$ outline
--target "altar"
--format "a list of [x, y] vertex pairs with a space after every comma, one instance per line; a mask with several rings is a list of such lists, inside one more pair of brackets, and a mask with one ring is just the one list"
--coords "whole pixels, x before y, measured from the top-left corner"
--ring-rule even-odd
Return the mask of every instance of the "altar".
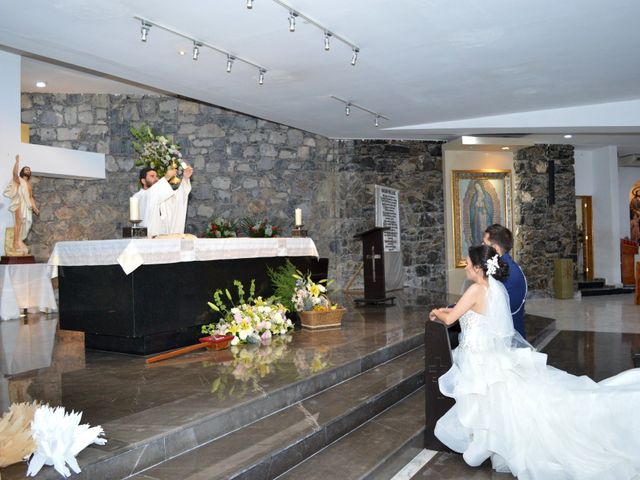
[[263, 238], [179, 239], [131, 239], [61, 242], [56, 244], [48, 262], [54, 276], [58, 276], [59, 294], [60, 328], [85, 332], [85, 344], [87, 348], [146, 355], [197, 342], [201, 325], [211, 322], [214, 318], [207, 305], [216, 289], [220, 288], [235, 291], [233, 280], [240, 280], [248, 290], [250, 279], [256, 279], [256, 295], [268, 296], [273, 294], [266, 267], [274, 268], [284, 264], [287, 258], [302, 271], [309, 271], [326, 277], [326, 262], [320, 262], [315, 244], [310, 238]]

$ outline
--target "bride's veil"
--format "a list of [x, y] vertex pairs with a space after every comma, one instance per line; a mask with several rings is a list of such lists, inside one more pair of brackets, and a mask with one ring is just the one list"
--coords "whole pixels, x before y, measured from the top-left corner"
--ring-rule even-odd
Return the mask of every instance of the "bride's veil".
[[496, 347], [519, 348], [523, 347], [534, 348], [514, 329], [508, 294], [503, 284], [490, 275], [488, 277], [489, 287], [487, 293], [486, 315], [490, 320], [492, 328], [492, 333], [495, 335]]

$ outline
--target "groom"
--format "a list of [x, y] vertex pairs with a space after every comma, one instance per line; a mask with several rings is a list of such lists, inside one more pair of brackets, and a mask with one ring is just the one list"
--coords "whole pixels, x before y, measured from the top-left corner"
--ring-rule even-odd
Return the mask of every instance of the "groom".
[[509, 253], [513, 245], [513, 237], [511, 231], [502, 225], [494, 224], [486, 228], [483, 239], [483, 243], [493, 247], [497, 252], [501, 259], [507, 263], [509, 267], [509, 272], [507, 278], [502, 280], [509, 296], [511, 312], [515, 329], [525, 338], [524, 317], [525, 304], [527, 292], [527, 282], [523, 272], [519, 265], [512, 259]]

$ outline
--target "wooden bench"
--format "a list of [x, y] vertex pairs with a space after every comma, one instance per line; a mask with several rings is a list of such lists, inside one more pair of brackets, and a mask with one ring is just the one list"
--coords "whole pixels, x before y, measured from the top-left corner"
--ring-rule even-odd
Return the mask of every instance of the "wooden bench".
[[448, 330], [446, 326], [438, 322], [426, 321], [425, 326], [425, 401], [426, 415], [425, 438], [425, 448], [436, 451], [451, 451], [435, 437], [434, 431], [436, 423], [454, 404], [454, 400], [441, 394], [437, 380], [452, 367], [452, 353]]

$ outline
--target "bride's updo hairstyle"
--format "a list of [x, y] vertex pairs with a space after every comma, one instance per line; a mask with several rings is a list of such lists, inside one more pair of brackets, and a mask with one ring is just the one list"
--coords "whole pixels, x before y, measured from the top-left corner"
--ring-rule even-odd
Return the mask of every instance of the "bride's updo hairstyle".
[[482, 244], [480, 245], [469, 247], [468, 254], [473, 266], [482, 268], [485, 275], [488, 275], [488, 269], [490, 264], [490, 260], [497, 259], [497, 266], [492, 274], [495, 279], [501, 280], [507, 277], [509, 269], [508, 264], [498, 257], [496, 250], [493, 247]]

